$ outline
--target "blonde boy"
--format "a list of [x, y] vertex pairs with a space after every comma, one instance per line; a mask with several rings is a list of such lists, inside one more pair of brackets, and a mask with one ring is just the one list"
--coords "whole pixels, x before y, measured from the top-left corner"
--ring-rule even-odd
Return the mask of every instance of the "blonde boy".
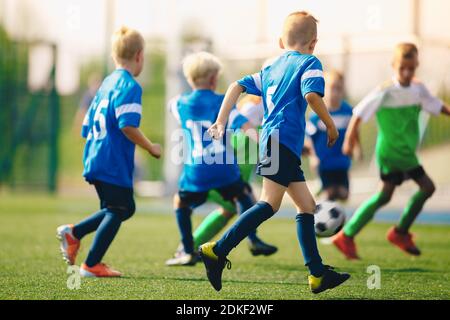
[[375, 212], [390, 201], [396, 187], [401, 185], [405, 179], [412, 179], [419, 185], [419, 190], [412, 197], [407, 205], [397, 226], [390, 229], [387, 238], [391, 243], [410, 255], [420, 255], [420, 251], [415, 244], [412, 235], [409, 230], [426, 201], [431, 197], [435, 190], [434, 184], [421, 165], [416, 153], [420, 141], [419, 126], [419, 115], [421, 110], [436, 115], [442, 114], [450, 115], [450, 108], [441, 101], [431, 95], [423, 83], [414, 78], [419, 63], [417, 47], [411, 43], [400, 43], [395, 49], [393, 61], [394, 77], [378, 87], [358, 104], [354, 111], [354, 115], [349, 126], [343, 148], [345, 154], [352, 155], [355, 146], [360, 125], [375, 116], [378, 124], [378, 139], [376, 147], [376, 156], [380, 171], [381, 185], [380, 191], [360, 206], [341, 232], [334, 238], [333, 243], [348, 259], [359, 259], [354, 238], [373, 217]]
[[324, 92], [324, 82], [321, 62], [313, 55], [317, 40], [317, 20], [307, 12], [295, 12], [287, 17], [279, 43], [285, 53], [259, 73], [246, 77], [231, 85], [226, 95], [217, 121], [209, 130], [211, 136], [217, 139], [224, 135], [226, 120], [235, 103], [243, 92], [263, 97], [265, 113], [260, 142], [261, 156], [258, 172], [263, 178], [261, 201], [241, 215], [238, 220], [217, 243], [208, 243], [200, 247], [200, 253], [206, 268], [208, 278], [215, 290], [221, 290], [223, 269], [230, 264], [226, 257], [248, 234], [252, 230], [271, 217], [279, 210], [283, 196], [287, 192], [294, 202], [298, 213], [297, 218], [298, 237], [306, 265], [310, 271], [309, 281], [311, 292], [316, 293], [336, 287], [351, 277], [347, 274], [339, 274], [323, 264], [317, 248], [314, 227], [314, 214], [316, 207], [315, 201], [308, 188], [302, 171], [300, 157], [304, 142], [305, 130], [305, 113], [308, 103], [327, 127], [328, 146], [332, 146], [338, 138], [338, 133], [322, 99]]
[[114, 34], [112, 44], [112, 57], [116, 66], [116, 70], [106, 78], [97, 93], [88, 111], [83, 124], [82, 136], [87, 139], [84, 154], [84, 176], [87, 182], [95, 186], [101, 205], [101, 210], [83, 221], [75, 225], [65, 225], [58, 228], [57, 233], [61, 243], [61, 250], [65, 261], [71, 265], [75, 264], [81, 239], [88, 234], [96, 232], [93, 242], [86, 261], [82, 265], [80, 271], [82, 276], [89, 277], [118, 277], [122, 274], [102, 263], [102, 259], [118, 231], [122, 223], [132, 217], [135, 211], [135, 205], [133, 193], [133, 177], [135, 145], [139, 145], [152, 156], [159, 158], [161, 154], [161, 147], [151, 142], [139, 129], [142, 110], [142, 89], [135, 79], [142, 71], [144, 63], [144, 39], [137, 31], [123, 27]]
[[[197, 249], [194, 245], [191, 220], [193, 209], [207, 201], [208, 197], [212, 191], [220, 198], [222, 203], [230, 203], [233, 207], [238, 205], [242, 213], [254, 204], [251, 190], [242, 178], [228, 138], [217, 141], [212, 141], [205, 131], [216, 121], [224, 96], [216, 93], [218, 77], [222, 67], [220, 61], [210, 53], [200, 52], [188, 56], [184, 61], [184, 73], [193, 91], [174, 98], [170, 103], [170, 110], [183, 129], [187, 154], [182, 173], [179, 180], [179, 193], [175, 196], [174, 207], [184, 252], [176, 254], [175, 258], [167, 261], [167, 265], [194, 265], [198, 260]], [[242, 129], [246, 130], [252, 128], [247, 119], [234, 108], [230, 116], [226, 120], [229, 130]], [[250, 242], [266, 249], [265, 253], [274, 253], [277, 249], [262, 242], [256, 235], [256, 231], [252, 230], [248, 235]], [[210, 139], [204, 139], [205, 134]]]

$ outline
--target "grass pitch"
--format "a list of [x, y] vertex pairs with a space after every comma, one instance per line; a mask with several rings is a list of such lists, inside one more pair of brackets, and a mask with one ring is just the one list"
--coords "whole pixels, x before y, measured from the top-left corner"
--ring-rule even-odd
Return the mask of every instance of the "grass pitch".
[[[97, 208], [97, 201], [82, 199], [60, 199], [35, 196], [31, 197], [1, 196], [0, 206], [0, 299], [156, 299], [160, 300], [197, 299], [450, 299], [450, 226], [438, 226], [416, 225], [413, 230], [418, 236], [418, 243], [423, 252], [421, 258], [410, 258], [384, 240], [388, 224], [372, 224], [357, 238], [363, 260], [358, 262], [347, 262], [332, 246], [320, 245], [321, 254], [326, 262], [352, 274], [352, 278], [340, 288], [315, 296], [310, 293], [307, 286], [307, 272], [303, 264], [296, 237], [294, 219], [273, 219], [264, 224], [260, 231], [261, 237], [280, 247], [279, 253], [271, 257], [251, 257], [244, 242], [229, 256], [234, 265], [231, 271], [225, 270], [223, 290], [219, 293], [215, 292], [206, 279], [203, 265], [183, 268], [169, 268], [164, 266], [164, 261], [171, 256], [178, 243], [178, 235], [174, 215], [145, 213], [148, 202], [139, 201], [140, 212], [131, 220], [124, 225], [104, 260], [127, 275], [120, 279], [82, 279], [79, 291], [67, 288], [67, 267], [61, 259], [55, 237], [55, 229], [59, 224], [76, 222]], [[372, 265], [380, 266], [381, 273], [381, 289], [371, 289], [366, 286], [369, 275], [366, 268]], [[86, 257], [92, 237], [87, 237], [84, 241], [78, 263]], [[199, 222], [202, 217], [196, 217], [195, 222]]]

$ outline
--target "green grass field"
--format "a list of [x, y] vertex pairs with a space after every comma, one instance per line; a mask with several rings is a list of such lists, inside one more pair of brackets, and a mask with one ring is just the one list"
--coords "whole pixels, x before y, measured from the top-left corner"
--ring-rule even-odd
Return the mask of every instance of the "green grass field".
[[[317, 296], [310, 294], [307, 287], [307, 273], [302, 261], [295, 233], [294, 219], [273, 219], [265, 224], [259, 231], [264, 238], [280, 247], [279, 253], [269, 258], [255, 258], [250, 255], [245, 245], [241, 245], [230, 257], [233, 267], [231, 271], [224, 271], [224, 289], [218, 294], [211, 288], [205, 277], [203, 264], [186, 268], [166, 268], [163, 262], [173, 253], [179, 239], [173, 215], [144, 213], [151, 203], [147, 201], [139, 201], [140, 212], [122, 228], [105, 260], [127, 275], [121, 279], [83, 279], [79, 290], [68, 290], [67, 285], [67, 267], [61, 260], [55, 235], [55, 229], [59, 224], [75, 222], [97, 207], [95, 199], [60, 199], [36, 196], [26, 197], [3, 195], [0, 201], [0, 299], [235, 299], [450, 299], [450, 226], [417, 226], [413, 229], [419, 236], [419, 243], [424, 253], [421, 258], [410, 258], [388, 244], [384, 236], [389, 226], [385, 224], [373, 224], [363, 232], [358, 240], [363, 260], [355, 263], [346, 261], [331, 246], [321, 245], [321, 252], [326, 262], [352, 274], [352, 278], [344, 286]], [[369, 290], [366, 285], [369, 274], [365, 271], [369, 265], [378, 265], [381, 269], [381, 289]], [[85, 257], [91, 241], [90, 237], [84, 240], [80, 258]]]

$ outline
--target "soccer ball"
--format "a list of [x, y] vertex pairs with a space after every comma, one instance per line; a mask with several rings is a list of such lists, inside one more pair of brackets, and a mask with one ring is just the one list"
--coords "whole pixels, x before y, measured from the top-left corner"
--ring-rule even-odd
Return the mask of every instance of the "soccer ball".
[[322, 238], [329, 237], [333, 236], [341, 230], [344, 225], [346, 218], [345, 212], [337, 203], [330, 201], [324, 201], [317, 206], [315, 217], [315, 232], [317, 236]]

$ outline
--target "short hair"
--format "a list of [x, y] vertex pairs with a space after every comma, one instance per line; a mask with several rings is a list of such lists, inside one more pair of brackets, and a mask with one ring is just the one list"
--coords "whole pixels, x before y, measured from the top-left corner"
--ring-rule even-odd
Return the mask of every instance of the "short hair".
[[401, 59], [412, 59], [418, 57], [418, 49], [416, 45], [412, 43], [408, 43], [404, 42], [406, 43], [399, 43], [396, 47], [394, 53], [394, 60]]
[[222, 64], [218, 58], [212, 54], [207, 52], [201, 51], [203, 52], [194, 53], [187, 56], [183, 61], [183, 70], [185, 77], [195, 85], [200, 85], [209, 80], [208, 78], [213, 75], [219, 74], [222, 69]]
[[128, 61], [132, 60], [135, 55], [144, 49], [145, 43], [143, 36], [137, 31], [129, 28], [125, 26], [123, 26], [113, 34], [112, 41], [112, 55], [115, 60], [122, 61]]
[[294, 12], [289, 15], [288, 16], [285, 21], [283, 31], [283, 39], [287, 41], [287, 45], [292, 46], [297, 45], [295, 44], [305, 45], [316, 37], [317, 37], [317, 25], [319, 21], [312, 15], [306, 11], [297, 11], [299, 12]]

